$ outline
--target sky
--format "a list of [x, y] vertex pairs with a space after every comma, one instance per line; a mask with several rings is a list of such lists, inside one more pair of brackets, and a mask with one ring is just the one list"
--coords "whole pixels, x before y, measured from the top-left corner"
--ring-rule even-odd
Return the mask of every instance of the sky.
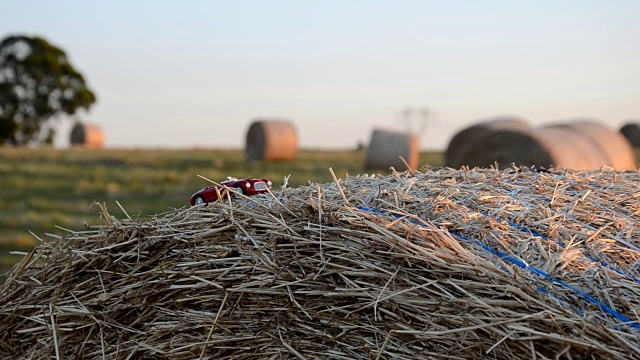
[[[231, 1], [81, 1], [3, 0], [0, 4], [0, 38], [12, 34], [38, 35], [63, 49], [97, 95], [98, 101], [88, 112], [78, 114], [85, 121], [102, 127], [108, 147], [167, 148], [243, 148], [248, 127], [257, 118], [286, 118], [296, 126], [300, 148], [349, 149], [368, 142], [374, 128], [419, 132], [423, 150], [443, 150], [456, 132], [479, 120], [508, 114], [526, 119], [535, 126], [582, 117], [596, 118], [616, 128], [640, 116], [640, 0], [576, 0], [496, 1], [423, 0]], [[57, 146], [67, 146], [71, 121], [60, 118]], [[406, 116], [406, 110], [428, 109], [429, 117]]]

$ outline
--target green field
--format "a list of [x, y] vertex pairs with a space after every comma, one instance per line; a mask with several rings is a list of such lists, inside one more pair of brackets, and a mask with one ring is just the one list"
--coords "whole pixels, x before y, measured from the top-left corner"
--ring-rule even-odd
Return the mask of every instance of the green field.
[[[8, 253], [13, 250], [27, 250], [39, 242], [29, 231], [42, 238], [46, 232], [64, 236], [65, 231], [57, 227], [74, 230], [82, 230], [86, 224], [98, 224], [98, 208], [91, 205], [96, 201], [106, 204], [112, 215], [123, 219], [125, 215], [116, 204], [117, 200], [131, 217], [143, 217], [186, 206], [192, 193], [208, 184], [196, 175], [201, 175], [215, 181], [223, 181], [227, 176], [244, 177], [268, 177], [274, 182], [274, 190], [282, 186], [284, 177], [290, 174], [289, 185], [294, 186], [314, 182], [331, 182], [330, 166], [339, 178], [363, 173], [364, 151], [301, 151], [296, 161], [267, 163], [245, 161], [243, 152], [239, 150], [111, 150], [0, 148], [0, 263], [5, 269], [18, 259]], [[422, 153], [420, 160], [421, 165], [442, 166], [442, 155], [438, 153]]]

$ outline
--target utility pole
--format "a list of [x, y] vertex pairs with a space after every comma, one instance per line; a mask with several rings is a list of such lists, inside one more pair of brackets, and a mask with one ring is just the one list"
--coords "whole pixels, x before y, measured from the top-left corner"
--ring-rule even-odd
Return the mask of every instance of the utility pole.
[[432, 119], [431, 113], [429, 109], [425, 107], [419, 108], [415, 108], [407, 107], [401, 111], [401, 118], [404, 126], [408, 132], [413, 132], [418, 134], [422, 134], [426, 129]]

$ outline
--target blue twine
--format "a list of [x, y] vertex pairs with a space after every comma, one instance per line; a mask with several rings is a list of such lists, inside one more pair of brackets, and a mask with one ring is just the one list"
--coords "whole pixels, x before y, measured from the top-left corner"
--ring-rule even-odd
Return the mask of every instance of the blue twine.
[[[583, 297], [586, 300], [623, 322], [637, 329], [640, 329], [640, 325], [629, 318], [609, 307], [582, 291], [560, 280], [553, 277], [542, 270], [527, 264], [523, 261], [500, 251], [494, 249], [478, 240], [474, 240], [457, 233], [449, 231], [450, 234], [458, 238], [474, 244], [486, 251], [531, 272], [572, 291]], [[385, 211], [363, 207], [358, 207], [358, 209], [367, 212], [395, 217], [399, 219], [404, 218], [408, 221], [415, 224], [420, 224], [414, 219], [408, 219], [405, 217]], [[546, 290], [542, 293], [547, 294]], [[540, 286], [537, 291], [540, 291]]]
[[[600, 260], [593, 257], [586, 253], [587, 250], [583, 251], [583, 255], [590, 260], [598, 264], [603, 267], [607, 268], [622, 276], [626, 277], [637, 283], [640, 283], [640, 279], [639, 279], [632, 275], [626, 273], [612, 265]], [[527, 226], [517, 224], [501, 218], [496, 218], [497, 221], [505, 222], [510, 226], [515, 228], [523, 232], [527, 232], [536, 237], [539, 237], [545, 240], [549, 240], [550, 239], [546, 236], [538, 233], [526, 227]], [[554, 242], [563, 248], [567, 248], [565, 244], [559, 241]], [[480, 213], [486, 217], [490, 217], [488, 214]]]

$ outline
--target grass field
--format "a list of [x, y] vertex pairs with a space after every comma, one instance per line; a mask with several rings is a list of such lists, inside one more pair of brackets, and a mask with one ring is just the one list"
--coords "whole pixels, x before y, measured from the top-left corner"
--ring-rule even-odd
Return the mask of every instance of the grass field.
[[[330, 166], [339, 178], [363, 173], [364, 152], [336, 151], [302, 151], [296, 161], [268, 163], [245, 161], [243, 152], [239, 150], [138, 150], [28, 149], [0, 148], [0, 273], [18, 259], [8, 253], [13, 250], [26, 250], [34, 246], [38, 241], [29, 231], [40, 237], [47, 233], [62, 235], [66, 232], [55, 226], [73, 230], [82, 230], [85, 224], [98, 224], [98, 209], [91, 204], [96, 201], [106, 204], [112, 214], [119, 218], [126, 217], [116, 204], [117, 200], [131, 217], [143, 217], [186, 206], [192, 193], [208, 184], [196, 175], [201, 175], [216, 181], [223, 181], [227, 176], [244, 177], [268, 177], [274, 182], [274, 190], [282, 186], [284, 177], [290, 174], [289, 185], [294, 186], [311, 182], [331, 182]], [[438, 153], [422, 153], [420, 160], [421, 165], [442, 166], [442, 155]]]

